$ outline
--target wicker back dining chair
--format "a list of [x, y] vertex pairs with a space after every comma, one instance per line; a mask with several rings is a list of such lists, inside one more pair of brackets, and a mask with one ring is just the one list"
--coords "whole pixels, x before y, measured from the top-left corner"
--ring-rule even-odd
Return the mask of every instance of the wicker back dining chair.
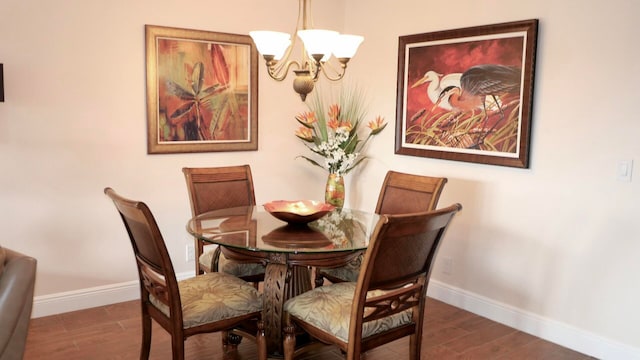
[[[134, 252], [139, 277], [142, 318], [142, 343], [140, 359], [149, 359], [153, 319], [171, 335], [172, 353], [173, 359], [184, 359], [184, 341], [188, 337], [196, 334], [223, 331], [223, 347], [227, 350], [234, 350], [236, 342], [228, 342], [228, 332], [232, 330], [237, 334], [255, 339], [262, 310], [262, 297], [251, 284], [231, 275], [222, 273], [208, 273], [183, 280], [177, 281], [172, 263], [163, 238], [151, 212], [145, 203], [124, 198], [110, 188], [105, 188], [104, 192], [114, 203], [126, 228]], [[258, 344], [259, 359], [266, 359], [266, 345], [264, 341]], [[255, 329], [255, 332], [243, 332], [238, 328]]]
[[[394, 171], [388, 171], [381, 188], [375, 212], [379, 214], [404, 214], [434, 210], [437, 204], [447, 179], [443, 177], [435, 177], [403, 173]], [[333, 283], [348, 281], [356, 281], [359, 273], [362, 256], [360, 256], [344, 266], [333, 268], [317, 268], [315, 275], [315, 286], [322, 286], [325, 278]]]
[[432, 267], [439, 247], [454, 215], [461, 210], [461, 204], [456, 204], [436, 211], [399, 215], [382, 215], [375, 228], [362, 264], [362, 269], [356, 282], [345, 282], [319, 287], [288, 300], [284, 306], [285, 338], [283, 343], [285, 360], [291, 360], [313, 346], [314, 342], [308, 343], [296, 350], [296, 336], [302, 331], [323, 343], [336, 345], [345, 353], [348, 360], [359, 360], [363, 352], [403, 337], [410, 336], [410, 360], [420, 359], [420, 355], [426, 296]]
[[[252, 174], [249, 165], [200, 168], [190, 168], [186, 167], [182, 169], [186, 180], [192, 213], [194, 217], [206, 212], [226, 208], [252, 205], [256, 205]], [[207, 245], [205, 241], [195, 238], [196, 274], [219, 271], [225, 272], [236, 276], [248, 281], [256, 283], [264, 279], [265, 267], [259, 263], [242, 263], [226, 259], [222, 253], [220, 247], [212, 244]]]
[[435, 209], [437, 205], [444, 186], [447, 182], [447, 178], [410, 174], [393, 171], [388, 171], [382, 186], [375, 211], [378, 214], [403, 214], [433, 210]]

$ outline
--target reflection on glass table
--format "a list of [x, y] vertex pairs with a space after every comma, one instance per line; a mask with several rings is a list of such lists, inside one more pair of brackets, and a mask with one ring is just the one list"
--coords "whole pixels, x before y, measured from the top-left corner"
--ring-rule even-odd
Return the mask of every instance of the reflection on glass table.
[[333, 267], [342, 266], [358, 256], [368, 245], [370, 234], [379, 218], [378, 214], [349, 209], [335, 209], [319, 219], [306, 224], [289, 224], [276, 218], [261, 207], [247, 206], [213, 211], [197, 216], [188, 222], [187, 229], [190, 234], [210, 243], [221, 245], [225, 257], [240, 262], [249, 262], [262, 261], [266, 266], [264, 286], [264, 305], [263, 316], [268, 352], [272, 354], [282, 354], [282, 308], [285, 300], [311, 289], [310, 267]]

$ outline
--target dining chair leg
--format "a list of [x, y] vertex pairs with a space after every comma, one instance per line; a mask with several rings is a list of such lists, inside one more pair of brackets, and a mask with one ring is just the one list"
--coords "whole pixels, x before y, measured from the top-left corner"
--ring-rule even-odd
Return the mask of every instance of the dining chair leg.
[[173, 360], [184, 360], [184, 338], [182, 333], [180, 332], [174, 332], [171, 337], [172, 345], [172, 356]]
[[284, 327], [284, 339], [283, 344], [284, 360], [293, 360], [295, 351], [296, 342], [295, 331], [295, 326], [289, 322], [287, 318]]
[[221, 331], [221, 338], [223, 350], [227, 350], [229, 343], [228, 335], [228, 331]]
[[415, 334], [411, 334], [413, 335], [410, 335], [410, 354], [409, 359], [412, 360], [416, 360], [420, 359], [421, 345], [420, 337]]
[[150, 354], [151, 339], [152, 331], [152, 320], [149, 314], [143, 309], [141, 318], [142, 320], [142, 342], [141, 346], [140, 359], [148, 359]]
[[258, 331], [256, 335], [256, 339], [258, 354], [258, 360], [267, 360], [267, 348], [265, 334], [264, 326], [264, 322], [259, 320], [258, 325]]

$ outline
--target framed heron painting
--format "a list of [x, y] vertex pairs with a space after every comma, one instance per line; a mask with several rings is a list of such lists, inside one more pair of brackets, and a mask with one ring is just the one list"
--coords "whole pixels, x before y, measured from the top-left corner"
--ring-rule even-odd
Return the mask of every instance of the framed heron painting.
[[173, 153], [258, 150], [257, 49], [249, 36], [214, 32], [145, 25], [146, 51], [148, 154]]
[[529, 168], [529, 152], [533, 89], [538, 19], [402, 36], [399, 37], [398, 74], [397, 89], [395, 154], [400, 154], [523, 168]]

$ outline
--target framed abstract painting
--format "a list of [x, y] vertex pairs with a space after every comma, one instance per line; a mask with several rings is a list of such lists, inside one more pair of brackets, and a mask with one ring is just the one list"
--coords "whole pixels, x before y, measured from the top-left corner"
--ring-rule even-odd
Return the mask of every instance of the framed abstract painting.
[[403, 36], [399, 37], [398, 75], [397, 88], [395, 153], [400, 154], [523, 168], [528, 168], [532, 104], [538, 19]]
[[146, 45], [146, 58], [148, 154], [256, 150], [258, 146], [257, 51], [249, 36], [214, 32], [145, 25]]

